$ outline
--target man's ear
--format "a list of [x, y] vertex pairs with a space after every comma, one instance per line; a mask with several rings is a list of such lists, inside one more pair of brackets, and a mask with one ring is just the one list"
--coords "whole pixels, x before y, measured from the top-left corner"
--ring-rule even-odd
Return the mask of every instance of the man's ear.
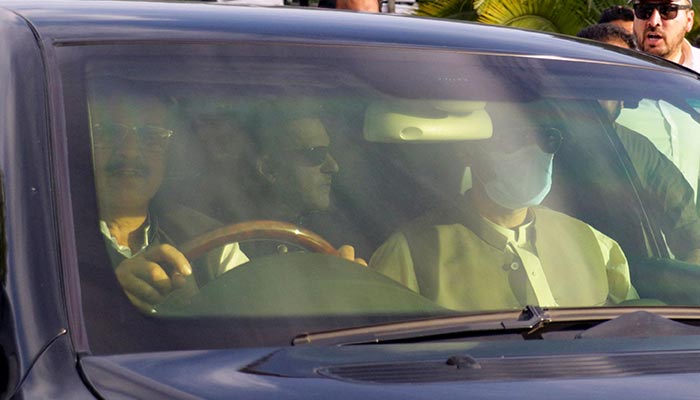
[[256, 170], [259, 175], [269, 183], [275, 183], [277, 176], [276, 172], [268, 155], [264, 155], [256, 158]]
[[690, 32], [692, 30], [694, 23], [694, 10], [690, 9], [692, 10], [688, 10], [687, 15], [687, 21], [686, 28], [686, 32]]

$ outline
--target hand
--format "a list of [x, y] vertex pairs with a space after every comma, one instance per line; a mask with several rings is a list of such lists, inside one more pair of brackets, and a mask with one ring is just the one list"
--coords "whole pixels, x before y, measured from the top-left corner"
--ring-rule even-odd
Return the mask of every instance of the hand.
[[135, 257], [125, 260], [119, 264], [115, 271], [118, 280], [128, 297], [135, 306], [147, 313], [153, 313], [155, 305], [162, 303], [167, 295], [175, 288], [184, 287], [185, 281], [184, 276], [192, 275], [192, 268], [189, 262], [183, 254], [171, 245], [164, 244], [150, 247], [143, 253]]
[[341, 245], [338, 251], [340, 257], [354, 262], [364, 266], [368, 266], [367, 262], [361, 258], [355, 258], [355, 250], [353, 246], [347, 245]]

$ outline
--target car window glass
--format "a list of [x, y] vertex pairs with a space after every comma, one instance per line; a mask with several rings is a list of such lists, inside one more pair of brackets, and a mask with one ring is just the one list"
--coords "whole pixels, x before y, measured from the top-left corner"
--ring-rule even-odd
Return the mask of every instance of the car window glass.
[[[163, 348], [197, 348], [205, 342], [223, 347], [283, 342], [301, 332], [458, 313], [518, 309], [530, 304], [552, 307], [601, 307], [657, 301], [673, 303], [679, 300], [654, 281], [655, 260], [686, 270], [700, 260], [700, 227], [695, 204], [700, 163], [676, 152], [692, 146], [654, 135], [635, 123], [653, 118], [661, 126], [670, 118], [681, 141], [700, 142], [686, 132], [699, 120], [690, 97], [677, 89], [688, 86], [687, 77], [664, 73], [661, 81], [643, 69], [633, 76], [625, 68], [568, 61], [403, 48], [264, 44], [239, 45], [89, 46], [63, 48], [59, 53], [71, 101], [65, 114], [88, 153], [92, 174], [75, 179], [94, 199], [76, 230], [84, 232], [83, 298], [93, 332], [106, 335], [127, 328], [147, 335], [160, 335]], [[126, 348], [153, 349], [153, 342], [133, 334], [129, 343], [103, 345], [106, 353]], [[345, 244], [353, 247], [357, 260], [344, 260], [337, 251]], [[100, 317], [101, 307], [120, 309], [112, 322]], [[651, 90], [644, 80], [660, 81]], [[224, 325], [232, 335], [217, 334]]]

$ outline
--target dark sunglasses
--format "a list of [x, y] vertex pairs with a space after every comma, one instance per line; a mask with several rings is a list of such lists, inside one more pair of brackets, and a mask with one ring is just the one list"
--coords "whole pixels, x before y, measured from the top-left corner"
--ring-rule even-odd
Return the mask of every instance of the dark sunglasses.
[[119, 123], [105, 123], [103, 124], [93, 124], [92, 129], [93, 141], [94, 147], [104, 149], [113, 149], [123, 144], [126, 138], [126, 136], [133, 133], [136, 137], [141, 148], [150, 151], [163, 151], [167, 145], [174, 132], [165, 128], [153, 125], [129, 126]]
[[655, 9], [658, 10], [659, 14], [663, 20], [671, 20], [676, 18], [678, 14], [678, 10], [682, 10], [691, 9], [690, 5], [685, 5], [673, 3], [635, 3], [633, 6], [634, 13], [637, 18], [643, 20], [648, 20], [652, 15]]
[[294, 155], [296, 160], [302, 165], [307, 166], [319, 166], [325, 162], [329, 153], [329, 148], [326, 146], [318, 146], [302, 149], [295, 149], [287, 150], [284, 152]]

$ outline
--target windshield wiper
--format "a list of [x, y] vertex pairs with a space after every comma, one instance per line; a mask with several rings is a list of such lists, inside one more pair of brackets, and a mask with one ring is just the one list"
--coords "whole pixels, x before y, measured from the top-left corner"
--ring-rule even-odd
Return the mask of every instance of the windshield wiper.
[[[529, 305], [519, 312], [517, 311], [441, 317], [330, 331], [300, 334], [292, 340], [292, 345], [345, 345], [391, 343], [436, 340], [446, 338], [505, 334], [516, 333], [527, 339], [540, 339], [543, 331], [566, 329], [574, 325], [584, 330], [607, 321], [616, 320], [621, 316], [640, 312], [653, 315], [671, 321], [689, 321], [696, 326], [700, 317], [697, 307], [683, 307], [663, 306], [647, 307], [639, 306], [554, 309], [550, 309]], [[650, 329], [654, 334], [661, 335], [668, 334], [676, 329], [656, 328], [652, 325]], [[629, 330], [623, 324], [617, 331], [604, 334], [606, 336], [625, 336], [624, 330]]]
[[344, 345], [394, 342], [408, 339], [415, 340], [433, 338], [450, 335], [477, 332], [493, 332], [504, 333], [515, 332], [531, 334], [540, 329], [550, 322], [548, 311], [538, 306], [528, 305], [518, 314], [514, 312], [504, 312], [474, 315], [442, 317], [433, 319], [398, 322], [374, 326], [352, 328], [333, 331], [310, 333], [305, 333], [297, 336], [292, 340], [293, 345]]

